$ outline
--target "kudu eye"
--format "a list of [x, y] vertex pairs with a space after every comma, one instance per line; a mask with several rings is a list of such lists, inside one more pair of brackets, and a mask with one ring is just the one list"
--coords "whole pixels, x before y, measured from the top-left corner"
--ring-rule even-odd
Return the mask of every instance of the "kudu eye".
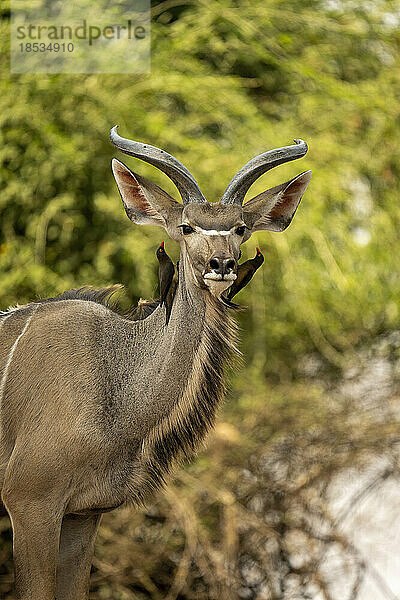
[[187, 235], [194, 232], [194, 228], [189, 225], [185, 224], [178, 226], [182, 229], [182, 233], [185, 235]]
[[243, 236], [245, 232], [246, 226], [244, 225], [236, 228], [235, 233], [240, 236]]

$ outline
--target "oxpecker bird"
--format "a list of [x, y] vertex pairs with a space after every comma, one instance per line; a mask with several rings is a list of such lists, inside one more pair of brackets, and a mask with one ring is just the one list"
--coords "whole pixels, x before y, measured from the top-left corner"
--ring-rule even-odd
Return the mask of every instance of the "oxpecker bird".
[[173, 285], [175, 270], [174, 264], [167, 254], [164, 247], [164, 242], [162, 242], [156, 253], [157, 258], [159, 262], [159, 287], [161, 304], [164, 304], [166, 308], [166, 323], [168, 324], [172, 307], [173, 298], [176, 285]]
[[250, 259], [239, 265], [237, 271], [237, 278], [232, 285], [228, 290], [226, 295], [229, 301], [244, 287], [249, 283], [257, 269], [261, 266], [264, 261], [264, 257], [257, 246], [256, 252], [257, 250], [256, 256], [252, 259]]

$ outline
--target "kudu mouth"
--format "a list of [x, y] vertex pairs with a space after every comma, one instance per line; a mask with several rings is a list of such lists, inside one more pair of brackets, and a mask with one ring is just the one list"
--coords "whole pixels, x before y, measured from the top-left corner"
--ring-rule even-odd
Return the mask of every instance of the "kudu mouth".
[[206, 272], [203, 276], [204, 283], [211, 295], [215, 297], [220, 300], [221, 294], [229, 288], [237, 278], [237, 275], [234, 273], [220, 274], [221, 273]]
[[203, 275], [203, 279], [209, 281], [227, 281], [231, 282], [237, 279], [237, 275], [233, 273], [226, 274], [226, 275], [211, 273], [213, 272], [208, 272]]
[[214, 258], [209, 261], [206, 269], [204, 270], [202, 275], [204, 284], [212, 295], [220, 299], [221, 294], [229, 288], [237, 278], [236, 272], [237, 268], [237, 262], [232, 258]]

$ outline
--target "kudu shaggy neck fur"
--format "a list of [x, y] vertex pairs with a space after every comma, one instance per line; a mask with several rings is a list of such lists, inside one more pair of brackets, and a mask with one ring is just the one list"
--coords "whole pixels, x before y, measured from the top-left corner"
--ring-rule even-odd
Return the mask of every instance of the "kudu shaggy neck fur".
[[235, 280], [240, 246], [257, 229], [284, 230], [290, 222], [310, 179], [310, 171], [259, 195], [242, 206], [245, 194], [256, 178], [273, 166], [304, 156], [308, 146], [298, 139], [295, 145], [265, 153], [248, 162], [231, 181], [220, 203], [208, 204], [191, 174], [180, 162], [162, 150], [119, 137], [114, 127], [111, 136], [114, 145], [122, 151], [157, 166], [173, 180], [182, 196], [183, 204], [178, 203], [163, 190], [114, 159], [113, 170], [127, 215], [134, 223], [160, 225], [180, 244], [179, 281], [168, 322], [165, 306], [161, 305], [140, 320], [118, 314], [105, 304], [106, 293], [72, 291], [54, 299], [36, 302], [0, 313], [0, 494], [13, 526], [17, 598], [27, 600], [81, 600], [87, 597], [93, 546], [101, 514], [125, 503], [142, 504], [149, 501], [177, 460], [192, 455], [212, 425], [224, 391], [223, 368], [235, 348], [235, 327], [221, 295]]

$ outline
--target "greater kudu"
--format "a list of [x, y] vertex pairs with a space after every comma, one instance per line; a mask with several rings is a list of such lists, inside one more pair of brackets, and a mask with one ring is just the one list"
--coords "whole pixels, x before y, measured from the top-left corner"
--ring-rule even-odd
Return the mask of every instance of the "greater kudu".
[[183, 204], [177, 202], [163, 190], [114, 159], [111, 166], [128, 216], [136, 224], [161, 225], [180, 246], [179, 279], [168, 324], [162, 304], [140, 321], [121, 316], [99, 301], [102, 293], [71, 291], [57, 298], [32, 303], [2, 312], [0, 322], [0, 484], [2, 501], [10, 517], [13, 530], [17, 598], [27, 600], [81, 600], [87, 597], [93, 546], [101, 514], [125, 503], [144, 504], [162, 484], [175, 461], [192, 455], [212, 424], [224, 391], [223, 367], [234, 348], [234, 326], [220, 295], [234, 282], [240, 246], [256, 230], [282, 231], [289, 225], [312, 174], [308, 171], [283, 184], [262, 193], [242, 205], [245, 194], [255, 180], [274, 166], [302, 157], [307, 151], [306, 143], [298, 139], [294, 145], [263, 153], [246, 164], [233, 178], [219, 203], [207, 203], [191, 173], [176, 159], [158, 148], [121, 138], [115, 128], [110, 132], [113, 144], [122, 152], [146, 161], [166, 173], [179, 190]]

